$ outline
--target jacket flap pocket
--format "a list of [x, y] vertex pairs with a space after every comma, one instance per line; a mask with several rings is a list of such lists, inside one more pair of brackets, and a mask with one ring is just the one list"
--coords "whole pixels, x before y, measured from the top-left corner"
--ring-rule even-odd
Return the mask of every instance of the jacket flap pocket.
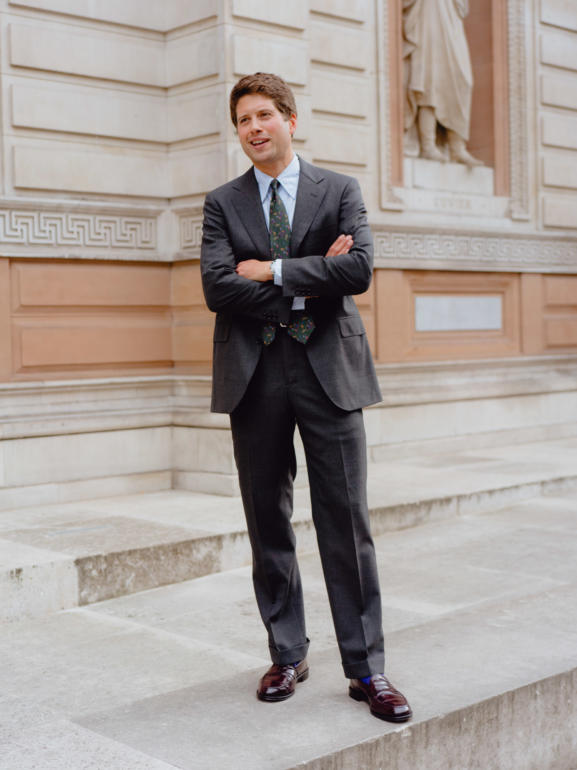
[[365, 334], [365, 330], [361, 318], [357, 316], [350, 316], [338, 319], [341, 336], [346, 337]]

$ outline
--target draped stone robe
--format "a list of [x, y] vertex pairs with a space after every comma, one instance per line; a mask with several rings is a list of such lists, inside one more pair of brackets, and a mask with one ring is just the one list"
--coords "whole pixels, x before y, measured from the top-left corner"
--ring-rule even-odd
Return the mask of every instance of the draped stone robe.
[[472, 88], [473, 82], [471, 62], [463, 21], [468, 12], [468, 0], [403, 0], [403, 24], [406, 95], [405, 106], [405, 129], [409, 129], [414, 124], [419, 106], [429, 106], [433, 108], [438, 122], [447, 129], [453, 130], [467, 141], [469, 136]]

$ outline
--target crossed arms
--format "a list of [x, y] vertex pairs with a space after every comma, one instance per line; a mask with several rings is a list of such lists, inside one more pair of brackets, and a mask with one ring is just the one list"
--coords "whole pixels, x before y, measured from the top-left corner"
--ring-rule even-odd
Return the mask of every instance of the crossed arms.
[[[254, 258], [254, 247], [251, 254], [247, 238], [240, 238], [239, 231], [246, 236], [243, 223], [235, 215], [225, 195], [211, 194], [205, 200], [201, 262], [203, 286], [208, 307], [214, 312], [243, 315], [265, 321], [287, 322], [290, 314], [291, 298], [295, 296], [341, 297], [346, 295], [363, 293], [369, 286], [372, 274], [372, 241], [358, 182], [353, 179], [346, 179], [345, 183], [330, 189], [332, 211], [326, 208], [317, 218], [319, 226], [316, 239], [313, 232], [308, 233], [301, 248], [312, 251], [312, 255], [285, 260], [282, 267], [283, 287], [274, 285], [270, 268], [270, 260]], [[331, 230], [341, 233], [326, 250], [326, 234]]]
[[[253, 259], [241, 260], [237, 265], [236, 270], [237, 274], [250, 280], [261, 282], [272, 280], [271, 261], [265, 261]], [[341, 234], [333, 243], [325, 255], [326, 258], [348, 253], [354, 242], [351, 235]]]

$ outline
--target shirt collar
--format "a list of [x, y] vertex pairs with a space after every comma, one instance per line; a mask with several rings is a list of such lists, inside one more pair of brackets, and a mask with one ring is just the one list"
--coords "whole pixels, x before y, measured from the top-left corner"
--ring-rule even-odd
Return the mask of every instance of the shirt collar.
[[[276, 177], [288, 195], [292, 198], [296, 200], [300, 170], [299, 158], [295, 153], [292, 160], [286, 168]], [[254, 173], [258, 184], [261, 201], [263, 202], [269, 193], [270, 184], [274, 177], [268, 175], [254, 167]]]

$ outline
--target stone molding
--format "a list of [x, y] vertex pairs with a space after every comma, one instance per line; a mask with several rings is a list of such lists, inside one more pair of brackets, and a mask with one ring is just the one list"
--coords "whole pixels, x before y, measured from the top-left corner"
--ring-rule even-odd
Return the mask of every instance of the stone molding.
[[387, 5], [380, 0], [376, 5], [377, 43], [377, 64], [378, 70], [377, 79], [379, 94], [379, 141], [381, 146], [380, 157], [380, 206], [382, 210], [401, 211], [405, 208], [405, 204], [395, 193], [392, 181], [392, 170], [391, 113], [391, 69], [389, 59], [389, 10]]
[[386, 228], [378, 225], [373, 227], [376, 267], [393, 267], [406, 269], [441, 268], [450, 269], [543, 272], [577, 273], [577, 239], [515, 234], [508, 235], [485, 233], [459, 233], [430, 229], [418, 231]]
[[[0, 440], [77, 433], [169, 426], [228, 431], [230, 427], [228, 416], [210, 413], [211, 378], [206, 375], [171, 375], [33, 382], [16, 382], [0, 383]], [[493, 398], [520, 395], [575, 391], [577, 379], [577, 355], [519, 357], [485, 360], [391, 364], [381, 364], [376, 366], [384, 401], [369, 408], [376, 409], [413, 404], [439, 403], [475, 398]]]
[[226, 428], [230, 425], [227, 416], [209, 413], [210, 401], [211, 377], [198, 375], [159, 375], [154, 376], [116, 377], [70, 380], [11, 382], [0, 383], [0, 440], [88, 432], [182, 425], [207, 428]]
[[529, 66], [527, 56], [527, 27], [526, 14], [529, 12], [525, 0], [507, 0], [508, 24], [509, 113], [510, 184], [510, 215], [513, 220], [530, 220], [530, 186], [529, 128], [528, 123], [529, 115], [528, 90]]
[[453, 402], [463, 400], [546, 394], [575, 391], [577, 379], [577, 355], [557, 356], [526, 356], [491, 359], [393, 364], [377, 364], [376, 368], [384, 401], [370, 408], [394, 407], [413, 404]]

